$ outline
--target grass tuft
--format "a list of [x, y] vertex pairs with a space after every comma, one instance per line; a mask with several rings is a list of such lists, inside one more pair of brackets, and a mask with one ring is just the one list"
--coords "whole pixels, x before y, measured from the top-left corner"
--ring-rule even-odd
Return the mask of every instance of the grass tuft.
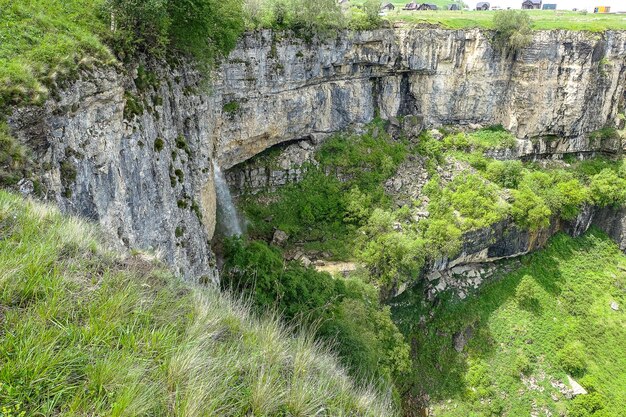
[[252, 315], [245, 304], [213, 289], [183, 283], [146, 254], [123, 256], [102, 245], [103, 237], [95, 227], [77, 219], [63, 217], [55, 209], [0, 191], [0, 373], [0, 403], [16, 415], [60, 415], [158, 416], [325, 415], [385, 416], [395, 415], [390, 400], [369, 389], [356, 387], [327, 349], [315, 343], [306, 330], [295, 337], [279, 324], [278, 318], [258, 318]]

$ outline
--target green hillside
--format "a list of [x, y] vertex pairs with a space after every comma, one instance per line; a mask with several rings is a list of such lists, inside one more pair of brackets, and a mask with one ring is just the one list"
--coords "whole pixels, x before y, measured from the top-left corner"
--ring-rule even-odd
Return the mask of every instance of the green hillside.
[[[626, 257], [606, 235], [596, 230], [576, 239], [558, 234], [545, 250], [523, 258], [518, 269], [485, 286], [464, 301], [445, 299], [434, 308], [423, 303], [419, 291], [404, 296], [395, 303], [394, 317], [414, 348], [414, 370], [406, 380], [410, 394], [407, 398], [417, 398], [427, 393], [432, 401], [433, 415], [450, 417], [502, 415], [513, 416], [545, 415], [546, 410], [555, 415], [567, 415], [573, 417], [626, 416], [626, 351], [624, 343], [626, 339]], [[558, 382], [567, 384], [567, 374], [574, 378], [590, 392], [569, 401], [558, 388]], [[472, 335], [461, 353], [454, 350], [454, 335], [465, 331]], [[618, 303], [619, 311], [611, 309], [612, 302]], [[430, 318], [420, 323], [420, 317], [430, 317]]]
[[332, 356], [304, 331], [295, 336], [271, 317], [260, 319], [251, 316], [245, 306], [213, 289], [197, 287], [181, 282], [145, 253], [125, 256], [107, 249], [102, 236], [93, 226], [76, 219], [61, 216], [56, 209], [0, 192], [0, 416], [242, 416], [246, 415], [319, 416], [393, 416], [394, 412], [387, 399], [372, 391], [354, 386]]

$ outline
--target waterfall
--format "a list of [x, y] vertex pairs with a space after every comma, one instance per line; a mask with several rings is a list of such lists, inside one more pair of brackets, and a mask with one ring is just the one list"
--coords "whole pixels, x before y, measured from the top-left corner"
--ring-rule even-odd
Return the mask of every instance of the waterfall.
[[216, 191], [218, 215], [217, 219], [218, 223], [222, 228], [225, 236], [238, 236], [242, 235], [242, 230], [227, 182], [222, 172], [216, 162], [214, 160], [214, 179]]

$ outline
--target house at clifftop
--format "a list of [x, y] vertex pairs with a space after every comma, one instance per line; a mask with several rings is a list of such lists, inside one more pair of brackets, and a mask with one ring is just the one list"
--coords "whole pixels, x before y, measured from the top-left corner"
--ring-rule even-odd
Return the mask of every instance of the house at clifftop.
[[433, 4], [423, 3], [418, 6], [417, 10], [437, 10], [438, 8], [437, 6]]
[[460, 6], [457, 4], [451, 4], [448, 6], [448, 10], [460, 10]]
[[542, 4], [542, 0], [524, 0], [522, 4], [522, 9], [528, 10], [535, 9], [541, 9]]
[[476, 6], [476, 10], [489, 10], [490, 6], [490, 3], [486, 2], [478, 2]]
[[403, 10], [416, 10], [418, 9], [418, 5], [414, 0], [413, 2], [406, 4]]
[[391, 3], [386, 3], [388, 4], [384, 4], [381, 8], [381, 11], [391, 11], [395, 10], [395, 6]]

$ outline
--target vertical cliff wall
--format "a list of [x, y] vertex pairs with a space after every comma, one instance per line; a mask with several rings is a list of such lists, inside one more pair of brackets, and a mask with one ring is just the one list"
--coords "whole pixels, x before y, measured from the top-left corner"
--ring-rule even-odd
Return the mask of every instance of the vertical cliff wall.
[[492, 49], [489, 32], [429, 29], [389, 30], [344, 33], [332, 40], [306, 42], [286, 34], [264, 31], [246, 34], [228, 58], [211, 75], [201, 74], [187, 65], [149, 62], [127, 68], [111, 67], [86, 71], [41, 107], [16, 109], [8, 121], [17, 137], [31, 148], [39, 166], [44, 198], [55, 202], [64, 210], [100, 221], [122, 243], [130, 247], [149, 248], [162, 252], [165, 259], [187, 277], [217, 279], [210, 244], [215, 227], [216, 204], [212, 168], [213, 160], [226, 169], [275, 144], [299, 138], [319, 139], [351, 126], [366, 123], [379, 114], [383, 117], [420, 113], [428, 125], [467, 123], [502, 124], [524, 139], [556, 134], [574, 142], [615, 119], [626, 81], [626, 32], [598, 34], [561, 31], [536, 32], [532, 45], [513, 57]]

